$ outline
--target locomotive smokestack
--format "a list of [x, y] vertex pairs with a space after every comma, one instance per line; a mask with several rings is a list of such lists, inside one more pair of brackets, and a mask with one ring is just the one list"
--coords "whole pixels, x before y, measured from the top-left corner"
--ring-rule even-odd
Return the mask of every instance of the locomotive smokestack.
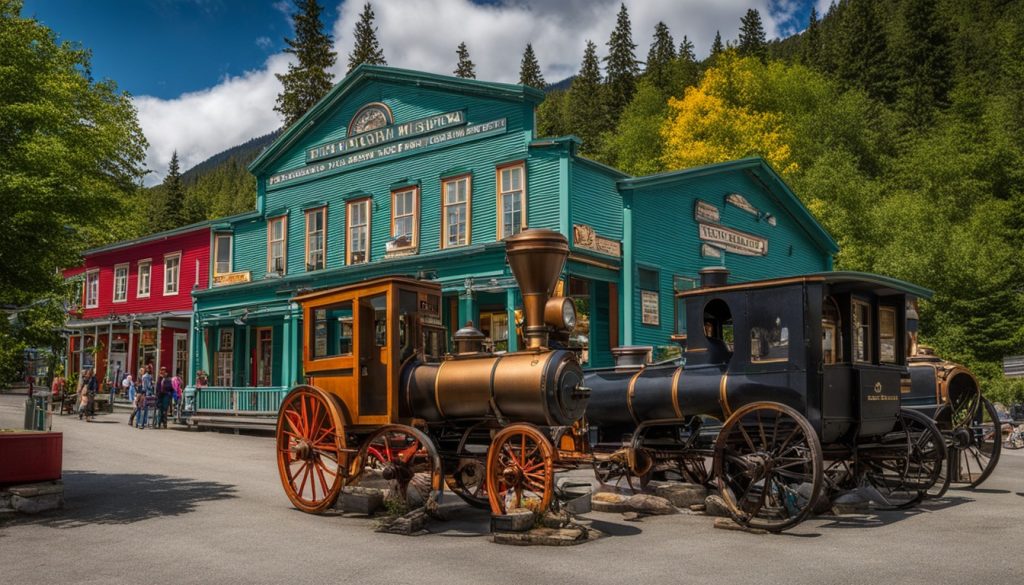
[[535, 349], [546, 346], [548, 334], [544, 319], [545, 304], [551, 296], [561, 273], [569, 251], [567, 239], [560, 233], [546, 229], [529, 229], [506, 239], [506, 253], [511, 270], [519, 285], [524, 301], [525, 322], [524, 333], [527, 349]]
[[728, 283], [728, 277], [730, 273], [728, 269], [724, 267], [708, 267], [698, 270], [700, 277], [700, 286], [703, 288], [709, 288], [723, 286]]

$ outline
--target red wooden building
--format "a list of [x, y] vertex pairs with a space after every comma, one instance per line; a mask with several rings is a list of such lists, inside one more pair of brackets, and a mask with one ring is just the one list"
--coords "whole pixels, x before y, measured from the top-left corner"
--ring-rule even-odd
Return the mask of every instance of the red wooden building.
[[162, 366], [173, 372], [180, 369], [183, 380], [189, 381], [194, 373], [189, 371], [189, 333], [193, 307], [191, 293], [194, 289], [206, 289], [210, 281], [211, 222], [203, 222], [133, 240], [123, 241], [83, 252], [83, 265], [63, 271], [65, 279], [74, 279], [81, 289], [79, 304], [71, 310], [66, 326], [68, 336], [67, 373], [77, 374], [86, 367], [95, 367], [98, 379], [119, 383], [127, 371], [135, 375], [141, 366], [152, 365], [154, 376]]

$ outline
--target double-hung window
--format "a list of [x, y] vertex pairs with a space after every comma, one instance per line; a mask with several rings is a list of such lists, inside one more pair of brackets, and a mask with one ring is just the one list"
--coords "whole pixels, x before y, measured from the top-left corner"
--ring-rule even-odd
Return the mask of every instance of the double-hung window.
[[137, 288], [137, 298], [147, 298], [150, 296], [151, 274], [151, 260], [144, 260], [138, 262], [138, 273], [137, 277], [138, 281]]
[[92, 270], [86, 273], [85, 302], [86, 308], [97, 308], [99, 304], [99, 269], [95, 270]]
[[369, 241], [370, 235], [369, 231], [370, 221], [370, 199], [363, 199], [352, 201], [347, 204], [347, 264], [358, 264], [368, 262], [369, 258]]
[[325, 265], [325, 239], [326, 207], [320, 207], [306, 211], [306, 271], [313, 271], [323, 269]]
[[123, 302], [127, 301], [127, 287], [129, 268], [129, 264], [125, 263], [116, 265], [114, 269], [114, 279], [113, 302]]
[[175, 253], [164, 256], [164, 284], [163, 295], [168, 296], [178, 295], [179, 285], [181, 253]]
[[284, 274], [286, 270], [286, 226], [287, 216], [282, 216], [268, 220], [268, 273]]
[[216, 233], [214, 236], [214, 275], [229, 274], [232, 270], [232, 234], [228, 233]]
[[498, 168], [498, 207], [499, 211], [498, 232], [499, 239], [503, 239], [521, 232], [526, 226], [526, 215], [525, 166], [521, 163]]
[[465, 245], [470, 242], [471, 178], [467, 175], [445, 180], [442, 185], [443, 197], [443, 220], [442, 247], [447, 248]]
[[418, 225], [418, 188], [414, 187], [392, 192], [392, 239], [391, 250], [411, 249], [416, 247], [418, 238], [417, 229]]

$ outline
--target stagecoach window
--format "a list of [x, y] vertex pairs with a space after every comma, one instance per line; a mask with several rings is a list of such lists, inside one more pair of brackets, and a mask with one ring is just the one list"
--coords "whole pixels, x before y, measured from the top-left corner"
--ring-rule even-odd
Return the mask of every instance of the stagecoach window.
[[383, 347], [387, 345], [387, 300], [385, 295], [380, 295], [370, 299], [370, 303], [374, 310], [375, 336], [375, 343], [377, 347]]
[[827, 297], [823, 305], [822, 324], [822, 357], [823, 363], [827, 365], [837, 363], [842, 361], [841, 349], [841, 330], [840, 326], [841, 320], [838, 306], [833, 297]]
[[734, 331], [731, 311], [726, 303], [720, 299], [714, 299], [705, 306], [704, 313], [704, 332], [711, 361], [715, 363], [725, 363], [731, 358], [734, 345]]
[[880, 362], [889, 363], [896, 363], [897, 359], [896, 340], [897, 336], [896, 327], [896, 309], [893, 307], [879, 307], [879, 354]]
[[789, 334], [788, 327], [783, 326], [781, 318], [777, 317], [770, 323], [751, 327], [750, 338], [751, 362], [756, 363], [785, 362], [789, 357]]
[[353, 325], [352, 302], [348, 301], [329, 307], [319, 308], [313, 311], [313, 321], [311, 329], [312, 338], [310, 341], [313, 359], [332, 357], [347, 356], [352, 354], [352, 343]]
[[853, 330], [853, 346], [854, 360], [860, 362], [871, 362], [871, 306], [867, 302], [855, 300], [853, 302], [853, 316], [852, 320]]

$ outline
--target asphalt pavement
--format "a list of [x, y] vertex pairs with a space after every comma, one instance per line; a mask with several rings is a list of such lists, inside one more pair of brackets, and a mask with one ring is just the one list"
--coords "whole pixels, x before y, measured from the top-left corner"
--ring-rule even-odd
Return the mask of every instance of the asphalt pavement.
[[[0, 519], [0, 584], [102, 583], [106, 584], [282, 584], [357, 583], [362, 585], [412, 583], [524, 585], [543, 584], [725, 583], [848, 584], [1021, 583], [1024, 579], [1024, 451], [1005, 452], [998, 468], [980, 490], [955, 490], [914, 510], [857, 516], [814, 518], [781, 535], [759, 535], [713, 529], [711, 517], [684, 514], [624, 522], [620, 515], [593, 513], [586, 516], [609, 537], [574, 547], [511, 547], [489, 542], [486, 515], [446, 498], [449, 522], [430, 524], [431, 534], [409, 537], [373, 532], [374, 521], [355, 517], [306, 515], [292, 508], [280, 486], [271, 437], [227, 433], [129, 428], [125, 415], [101, 415], [92, 423], [55, 415], [53, 429], [64, 433], [65, 509], [45, 515]], [[0, 395], [0, 428], [21, 426], [24, 396]]]

